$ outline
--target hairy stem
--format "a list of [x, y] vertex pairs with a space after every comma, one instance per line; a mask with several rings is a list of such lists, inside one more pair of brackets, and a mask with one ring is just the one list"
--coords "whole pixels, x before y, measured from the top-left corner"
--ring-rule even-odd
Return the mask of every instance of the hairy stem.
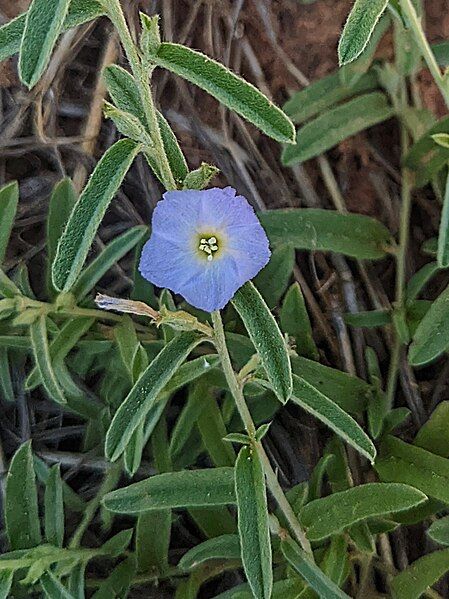
[[232, 365], [226, 343], [223, 325], [220, 313], [217, 311], [212, 313], [212, 321], [214, 326], [215, 340], [216, 348], [220, 358], [227, 383], [236, 403], [237, 408], [253, 445], [257, 452], [264, 469], [268, 488], [273, 496], [284, 515], [295, 537], [305, 551], [312, 556], [312, 552], [310, 544], [297, 518], [284, 493], [262, 444], [255, 439], [256, 428], [244, 397], [242, 389]]
[[146, 72], [144, 68], [137, 48], [132, 38], [123, 13], [119, 0], [102, 0], [105, 11], [116, 28], [127, 57], [134, 77], [139, 90], [143, 108], [152, 141], [154, 145], [154, 150], [160, 172], [163, 185], [168, 190], [176, 189], [176, 184], [164, 147], [158, 122], [157, 115], [149, 83], [150, 72]]
[[400, 0], [400, 4], [402, 11], [408, 22], [411, 30], [431, 73], [442, 94], [447, 106], [449, 107], [449, 88], [444, 78], [424, 32], [421, 21], [417, 14], [414, 6], [411, 0]]

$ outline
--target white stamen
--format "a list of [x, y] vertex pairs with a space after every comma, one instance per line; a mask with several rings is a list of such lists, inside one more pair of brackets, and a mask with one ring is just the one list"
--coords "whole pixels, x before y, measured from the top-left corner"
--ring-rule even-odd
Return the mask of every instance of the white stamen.
[[219, 250], [217, 239], [214, 235], [209, 238], [200, 238], [200, 242], [198, 248], [201, 251], [205, 252], [208, 261], [212, 261], [215, 252]]

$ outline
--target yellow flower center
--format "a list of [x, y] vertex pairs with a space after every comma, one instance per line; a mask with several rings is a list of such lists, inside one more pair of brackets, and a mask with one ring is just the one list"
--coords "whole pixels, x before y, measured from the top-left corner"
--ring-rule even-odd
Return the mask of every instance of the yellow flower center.
[[212, 261], [216, 252], [219, 250], [218, 240], [214, 235], [209, 237], [201, 237], [199, 243], [198, 249], [202, 252], [206, 255], [208, 261]]

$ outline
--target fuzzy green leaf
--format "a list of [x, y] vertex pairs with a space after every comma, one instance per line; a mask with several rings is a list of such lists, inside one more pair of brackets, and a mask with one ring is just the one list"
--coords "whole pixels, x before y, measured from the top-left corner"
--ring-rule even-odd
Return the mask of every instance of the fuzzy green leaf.
[[62, 547], [64, 536], [64, 517], [63, 494], [63, 490], [59, 464], [55, 464], [50, 470], [49, 476], [46, 484], [44, 501], [45, 509], [45, 537], [48, 543], [56, 547]]
[[282, 161], [285, 166], [292, 166], [320, 155], [350, 137], [362, 131], [391, 118], [395, 114], [384, 93], [374, 92], [357, 97], [322, 114], [302, 127], [298, 131], [296, 144], [285, 148], [282, 155]]
[[311, 323], [308, 314], [301, 288], [298, 283], [294, 283], [289, 289], [286, 294], [280, 310], [280, 325], [282, 331], [295, 339], [297, 353], [301, 356], [313, 359], [318, 359], [319, 354], [313, 338]]
[[310, 586], [320, 597], [328, 599], [349, 599], [349, 596], [345, 593], [329, 578], [323, 573], [317, 565], [312, 562], [308, 556], [290, 537], [281, 541], [281, 549], [284, 556], [288, 562], [300, 576], [304, 578]]
[[[0, 28], [0, 62], [11, 56], [19, 52], [24, 31], [27, 13], [23, 14], [12, 20]], [[92, 20], [104, 14], [104, 11], [98, 2], [94, 0], [71, 0], [69, 10], [64, 22], [63, 31], [67, 30]]]
[[51, 571], [47, 571], [41, 576], [40, 581], [41, 586], [44, 592], [44, 596], [48, 599], [74, 599], [73, 595], [66, 589], [55, 575]]
[[5, 513], [6, 530], [11, 550], [26, 549], [39, 545], [41, 541], [40, 524], [39, 520], [36, 483], [31, 446], [31, 442], [27, 442], [18, 448], [12, 459], [6, 480]]
[[19, 58], [19, 75], [21, 80], [30, 89], [36, 85], [48, 65], [53, 49], [62, 30], [68, 11], [70, 0], [33, 0], [26, 16]]
[[240, 543], [238, 535], [232, 534], [227, 534], [209, 539], [192, 548], [183, 556], [178, 565], [182, 570], [190, 570], [209, 560], [220, 559], [220, 560], [231, 559], [233, 560], [240, 559]]
[[100, 160], [74, 208], [59, 243], [52, 269], [53, 284], [59, 291], [68, 291], [72, 287], [81, 271], [101, 221], [111, 201], [116, 193], [140, 148], [135, 142], [126, 139], [117, 142], [111, 147], [107, 151]]
[[448, 504], [449, 500], [449, 459], [439, 456], [419, 447], [406, 443], [395, 437], [388, 436], [382, 444], [380, 456], [376, 461], [375, 467], [381, 480], [389, 482], [399, 482], [412, 486], [433, 498]]
[[419, 599], [427, 589], [437, 582], [445, 573], [449, 571], [449, 549], [434, 552], [419, 559], [414, 562], [407, 568], [394, 577], [391, 584], [394, 599]]
[[413, 487], [404, 484], [388, 483], [368, 483], [309, 502], [301, 511], [301, 522], [306, 527], [308, 538], [313, 541], [321, 540], [339, 532], [356, 523], [373, 517], [407, 510], [420, 504], [427, 500], [426, 495]]
[[106, 456], [112, 461], [117, 460], [123, 452], [133, 433], [153, 406], [159, 394], [191, 351], [201, 340], [197, 333], [191, 332], [186, 332], [177, 336], [158, 354], [138, 380], [115, 414], [107, 433], [105, 448]]
[[149, 229], [143, 225], [139, 225], [129, 229], [109, 242], [97, 257], [83, 270], [72, 288], [72, 292], [79, 302], [92, 290], [113, 265], [121, 259], [139, 243], [146, 234]]
[[47, 335], [46, 317], [42, 315], [33, 322], [30, 327], [30, 336], [33, 353], [39, 375], [43, 385], [49, 396], [58, 403], [62, 404], [66, 404], [66, 399], [54, 371], [52, 364]]
[[368, 43], [376, 25], [387, 6], [389, 0], [356, 0], [344, 28], [338, 47], [338, 54], [340, 67], [356, 59], [363, 51]]
[[235, 466], [235, 489], [237, 501], [238, 525], [242, 560], [246, 576], [256, 599], [270, 599], [273, 583], [272, 560], [266, 492], [264, 471], [258, 455], [252, 446], [243, 446], [240, 451]]
[[342, 214], [336, 211], [319, 209], [284, 209], [267, 211], [259, 214], [260, 220], [272, 244], [290, 243], [297, 249], [304, 249], [316, 251], [331, 251], [362, 259], [379, 259], [386, 256], [392, 245], [392, 238], [386, 227], [376, 220], [367, 216], [356, 214]]
[[297, 375], [293, 375], [293, 390], [292, 401], [313, 415], [324, 423], [345, 441], [352, 446], [360, 453], [373, 462], [376, 455], [376, 450], [374, 445], [368, 436], [354, 419], [335, 403], [306, 381]]
[[175, 508], [226, 505], [235, 503], [234, 476], [234, 469], [229, 467], [198, 470], [187, 470], [160, 474], [118, 490], [108, 493], [103, 500], [103, 504], [108, 510], [117, 513], [135, 514], [152, 510], [157, 510], [165, 508]]
[[206, 91], [227, 107], [242, 116], [269, 136], [281, 142], [292, 143], [295, 139], [294, 127], [289, 118], [276, 106], [265, 97], [258, 89], [230, 71], [224, 66], [201, 53], [181, 45], [170, 43], [162, 43], [152, 59], [156, 65], [167, 69], [200, 87]]
[[4, 259], [10, 236], [16, 213], [19, 196], [19, 190], [17, 182], [12, 182], [0, 188], [0, 266]]
[[449, 328], [447, 324], [449, 316], [449, 285], [431, 305], [430, 308], [421, 321], [413, 337], [413, 342], [410, 347], [409, 352], [409, 361], [412, 366], [419, 366], [427, 364], [439, 356], [449, 348]]
[[238, 291], [232, 300], [233, 304], [243, 321], [250, 337], [259, 355], [273, 389], [279, 400], [284, 403], [290, 398], [292, 390], [292, 377], [290, 361], [286, 344], [277, 324], [267, 306], [259, 293], [252, 283], [248, 282]]

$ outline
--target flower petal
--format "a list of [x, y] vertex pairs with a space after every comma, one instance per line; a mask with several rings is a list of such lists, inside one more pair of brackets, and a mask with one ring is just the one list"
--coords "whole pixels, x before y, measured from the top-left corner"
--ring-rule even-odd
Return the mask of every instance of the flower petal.
[[189, 251], [188, 247], [181, 247], [174, 245], [164, 237], [160, 236], [159, 232], [154, 232], [149, 241], [144, 245], [139, 266], [139, 270], [143, 277], [159, 287], [163, 288], [167, 288], [177, 293], [182, 293], [181, 289], [184, 283], [191, 279], [200, 275], [202, 271], [202, 264], [193, 251]]
[[206, 263], [200, 274], [183, 284], [179, 293], [185, 298], [188, 303], [195, 307], [203, 310], [207, 312], [212, 312], [224, 308], [242, 284], [235, 261], [232, 257], [228, 256], [215, 262]]

